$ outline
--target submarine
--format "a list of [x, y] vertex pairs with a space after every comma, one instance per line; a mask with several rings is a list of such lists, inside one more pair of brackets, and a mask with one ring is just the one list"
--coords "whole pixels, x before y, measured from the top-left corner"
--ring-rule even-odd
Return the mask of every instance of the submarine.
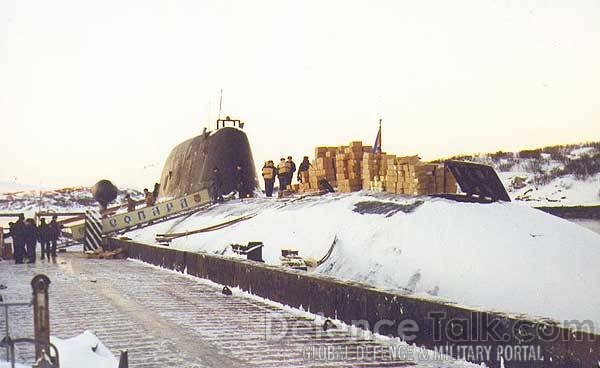
[[215, 167], [219, 169], [221, 176], [221, 194], [226, 194], [237, 190], [238, 175], [237, 170], [238, 165], [243, 168], [244, 180], [247, 193], [253, 193], [258, 187], [258, 181], [252, 151], [247, 135], [243, 130], [244, 125], [242, 121], [228, 117], [217, 120], [217, 130], [209, 131], [205, 127], [202, 134], [187, 140], [174, 147], [167, 158], [162, 171], [160, 182], [159, 199], [181, 197], [207, 189], [212, 194], [213, 171]]

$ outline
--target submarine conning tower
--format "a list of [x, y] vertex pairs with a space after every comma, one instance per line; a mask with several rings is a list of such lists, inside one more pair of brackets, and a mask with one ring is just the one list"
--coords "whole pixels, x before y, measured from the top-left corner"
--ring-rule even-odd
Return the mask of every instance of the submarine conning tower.
[[206, 189], [211, 190], [214, 166], [219, 168], [222, 180], [221, 193], [226, 194], [237, 189], [237, 166], [242, 165], [245, 176], [246, 191], [253, 192], [258, 186], [257, 176], [251, 149], [247, 136], [243, 130], [244, 123], [238, 120], [227, 118], [217, 120], [217, 129], [211, 132], [206, 130], [200, 135], [185, 141], [176, 146], [169, 155], [164, 165], [161, 177], [159, 198], [184, 196]]

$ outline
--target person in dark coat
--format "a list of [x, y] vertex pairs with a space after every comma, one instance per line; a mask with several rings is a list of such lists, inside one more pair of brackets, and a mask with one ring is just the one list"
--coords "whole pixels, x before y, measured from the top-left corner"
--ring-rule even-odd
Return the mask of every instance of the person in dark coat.
[[293, 160], [291, 155], [287, 157], [287, 161], [286, 163], [288, 164], [290, 169], [289, 169], [287, 181], [287, 185], [291, 185], [293, 180], [294, 174], [296, 171], [296, 165]]
[[301, 173], [303, 172], [307, 172], [309, 169], [311, 165], [310, 164], [308, 156], [304, 156], [303, 160], [300, 165], [298, 169], [298, 173], [297, 180], [300, 182], [302, 182], [301, 177]]
[[24, 220], [25, 218], [23, 214], [20, 214], [17, 221], [13, 225], [10, 229], [10, 236], [13, 240], [13, 247], [15, 262], [15, 264], [22, 264], [25, 253], [25, 224]]
[[217, 166], [213, 168], [212, 187], [212, 191], [213, 203], [220, 203], [224, 202], [224, 200], [221, 192], [222, 184], [222, 177], [220, 171]]
[[37, 238], [40, 243], [41, 247], [41, 255], [40, 260], [44, 260], [44, 256], [46, 255], [47, 259], [50, 260], [50, 256], [51, 252], [50, 247], [50, 241], [49, 237], [50, 227], [46, 222], [45, 218], [41, 217], [40, 224], [37, 229]]
[[37, 228], [35, 222], [32, 218], [28, 218], [25, 222], [24, 231], [24, 236], [26, 248], [26, 253], [30, 264], [36, 262], [36, 256], [37, 234]]
[[277, 173], [277, 169], [276, 169], [272, 160], [268, 160], [265, 164], [262, 169], [262, 175], [264, 180], [265, 186], [265, 193], [267, 197], [272, 197], [275, 179]]
[[12, 222], [9, 222], [9, 232], [6, 234], [4, 234], [4, 238], [12, 238], [13, 254], [14, 259], [16, 264], [20, 264], [23, 263], [22, 236], [23, 231], [22, 228], [23, 223], [20, 216], [16, 223]]
[[245, 181], [245, 174], [244, 169], [242, 164], [238, 164], [236, 167], [236, 183], [239, 200], [240, 199], [246, 198], [247, 194], [247, 191]]
[[61, 226], [57, 221], [57, 216], [53, 216], [51, 221], [48, 225], [48, 237], [51, 244], [51, 254], [53, 259], [56, 258], [57, 252], [56, 254], [57, 242], [59, 237], [61, 233]]
[[146, 188], [145, 187], [143, 191], [144, 193], [146, 207], [150, 207], [154, 206], [155, 202], [155, 198], [154, 198], [152, 193]]
[[132, 199], [130, 194], [128, 194], [125, 196], [127, 207], [127, 212], [131, 212], [135, 211], [136, 207], [136, 202]]
[[152, 194], [155, 202], [158, 198], [160, 189], [160, 184], [155, 182]]

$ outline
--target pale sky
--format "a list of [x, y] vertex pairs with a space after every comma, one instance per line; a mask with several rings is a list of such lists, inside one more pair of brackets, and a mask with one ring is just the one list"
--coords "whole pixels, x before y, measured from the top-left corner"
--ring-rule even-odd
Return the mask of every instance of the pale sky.
[[0, 0], [0, 181], [15, 181], [41, 186], [90, 185], [105, 177], [120, 187], [142, 188], [157, 181], [166, 156], [176, 144], [200, 133], [204, 126], [215, 126], [220, 88], [224, 90], [223, 113], [244, 120], [257, 164], [291, 154], [298, 160], [305, 154], [312, 156], [316, 145], [340, 145], [356, 139], [371, 145], [375, 137], [377, 118], [383, 117], [383, 150], [399, 154], [418, 154], [426, 160], [456, 154], [518, 149], [553, 144], [600, 140], [600, 1], [415, 1], [226, 1]]

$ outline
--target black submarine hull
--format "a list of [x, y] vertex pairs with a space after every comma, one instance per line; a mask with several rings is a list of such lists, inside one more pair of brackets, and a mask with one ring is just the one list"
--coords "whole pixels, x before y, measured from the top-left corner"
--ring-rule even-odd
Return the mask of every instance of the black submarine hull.
[[243, 167], [245, 188], [247, 192], [252, 193], [258, 186], [256, 171], [249, 141], [246, 134], [240, 129], [232, 127], [223, 127], [211, 133], [197, 136], [181, 143], [172, 150], [165, 163], [161, 176], [159, 198], [165, 198], [180, 197], [206, 189], [212, 194], [213, 168], [218, 167], [221, 174], [222, 183], [221, 188], [221, 194], [226, 194], [236, 190], [238, 186], [238, 176], [236, 168], [239, 164]]

